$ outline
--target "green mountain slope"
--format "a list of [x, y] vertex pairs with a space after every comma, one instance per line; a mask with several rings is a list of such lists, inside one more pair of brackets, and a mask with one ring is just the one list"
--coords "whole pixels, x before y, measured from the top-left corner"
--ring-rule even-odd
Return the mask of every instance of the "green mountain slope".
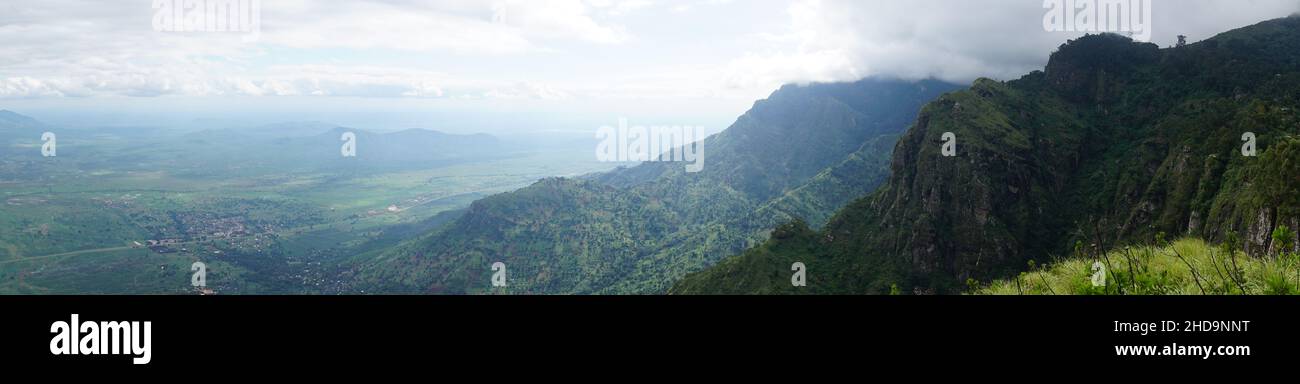
[[[759, 102], [728, 129], [704, 140], [705, 168], [699, 173], [686, 173], [682, 163], [649, 163], [579, 179], [547, 179], [519, 191], [490, 197], [474, 203], [465, 215], [444, 229], [406, 243], [376, 257], [359, 258], [355, 275], [358, 288], [371, 292], [470, 293], [662, 293], [672, 281], [764, 240], [770, 227], [798, 216], [819, 224], [855, 196], [865, 195], [885, 180], [888, 150], [915, 116], [918, 107], [957, 86], [936, 81], [911, 82], [870, 79], [853, 83], [786, 86]], [[498, 260], [508, 265], [509, 288], [493, 290], [490, 286], [490, 265]]]
[[[984, 281], [1021, 272], [1029, 260], [1067, 254], [1077, 242], [1104, 249], [1167, 232], [1221, 241], [1231, 233], [1240, 233], [1246, 253], [1263, 255], [1272, 245], [1268, 235], [1280, 223], [1295, 225], [1300, 206], [1300, 138], [1300, 17], [1289, 17], [1231, 31], [1199, 43], [1164, 50], [1114, 35], [1087, 36], [1059, 47], [1045, 69], [1005, 83], [981, 78], [969, 90], [948, 94], [923, 108], [914, 126], [900, 140], [894, 152], [890, 181], [870, 196], [846, 206], [820, 231], [787, 225], [786, 234], [679, 282], [671, 293], [923, 293], [960, 291], [968, 279]], [[808, 265], [808, 287], [791, 287], [791, 262]], [[1257, 137], [1257, 157], [1242, 156], [1242, 136], [1248, 131]], [[956, 135], [957, 156], [943, 157], [940, 150], [946, 131]]]

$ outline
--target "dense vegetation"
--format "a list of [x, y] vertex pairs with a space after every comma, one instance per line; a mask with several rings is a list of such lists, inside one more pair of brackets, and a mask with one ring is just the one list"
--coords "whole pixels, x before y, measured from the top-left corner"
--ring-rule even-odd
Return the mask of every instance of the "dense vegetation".
[[[938, 293], [962, 291], [967, 281], [984, 281], [1016, 275], [1032, 260], [1041, 263], [1071, 252], [1077, 242], [1104, 250], [1149, 239], [1159, 232], [1196, 236], [1218, 244], [1240, 233], [1239, 249], [1253, 258], [1276, 252], [1281, 245], [1269, 235], [1283, 224], [1296, 229], [1300, 203], [1300, 138], [1300, 17], [1289, 17], [1228, 32], [1199, 43], [1165, 49], [1109, 34], [1088, 36], [1063, 44], [1044, 69], [1007, 83], [980, 79], [969, 90], [948, 94], [923, 108], [915, 125], [900, 140], [894, 152], [889, 182], [872, 194], [843, 208], [820, 232], [793, 224], [786, 233], [704, 272], [688, 276], [671, 290], [675, 293]], [[798, 261], [808, 265], [808, 288], [790, 288], [790, 263]], [[941, 157], [941, 137], [948, 131], [956, 135], [957, 156]], [[1256, 135], [1258, 156], [1242, 156], [1242, 136], [1248, 132]]]
[[[384, 253], [358, 256], [357, 289], [372, 292], [460, 293], [662, 293], [672, 281], [764, 240], [770, 227], [797, 217], [821, 225], [836, 209], [884, 182], [889, 150], [914, 117], [920, 106], [957, 86], [936, 81], [914, 82], [872, 79], [851, 83], [786, 86], [759, 102], [728, 129], [704, 140], [704, 171], [688, 174], [681, 163], [651, 163], [577, 179], [549, 178], [521, 190], [480, 200], [448, 227]], [[500, 261], [508, 265], [509, 287], [497, 289], [490, 288], [490, 264]]]
[[[1228, 243], [1216, 247], [1198, 239], [1190, 238], [1170, 243], [1159, 240], [1155, 244], [1123, 247], [1104, 255], [1084, 256], [1082, 249], [1080, 255], [1040, 268], [1033, 264], [1028, 265], [1028, 270], [1011, 279], [996, 281], [986, 287], [973, 280], [968, 282], [974, 294], [1014, 295], [1213, 295], [1255, 294], [1274, 295], [1300, 294], [1300, 253], [1285, 251], [1263, 257], [1251, 257]], [[1274, 233], [1275, 241], [1285, 243], [1292, 241], [1294, 234], [1284, 224]]]
[[[1295, 290], [1296, 231], [1300, 226], [1300, 26], [1295, 16], [1235, 30], [1198, 43], [1163, 49], [1115, 35], [1087, 36], [1060, 46], [1044, 69], [1011, 81], [976, 80], [967, 90], [943, 82], [870, 79], [852, 83], [787, 86], [760, 101], [723, 133], [705, 139], [705, 171], [688, 174], [681, 163], [650, 163], [577, 178], [548, 178], [514, 192], [471, 200], [534, 182], [542, 175], [580, 174], [610, 167], [570, 153], [558, 167], [551, 154], [522, 151], [485, 135], [460, 136], [417, 129], [385, 134], [358, 131], [358, 158], [339, 157], [339, 137], [346, 129], [320, 124], [175, 132], [144, 128], [59, 129], [59, 157], [38, 157], [39, 133], [53, 128], [13, 112], [0, 113], [0, 293], [189, 293], [186, 267], [197, 259], [212, 265], [209, 280], [223, 293], [726, 293], [827, 294], [995, 292], [1038, 293], [1289, 293]], [[1079, 285], [1080, 266], [1098, 261], [1124, 264], [1107, 270], [1110, 285], [1100, 291]], [[509, 287], [491, 288], [489, 265], [500, 260], [509, 267]], [[791, 264], [808, 265], [807, 287], [791, 286]], [[174, 239], [176, 248], [150, 250], [132, 244], [146, 239]], [[944, 157], [940, 150], [948, 133], [956, 138], [956, 156]], [[1187, 239], [1171, 245], [1147, 243], [1163, 233]], [[1254, 137], [1257, 155], [1243, 155], [1243, 138]]]

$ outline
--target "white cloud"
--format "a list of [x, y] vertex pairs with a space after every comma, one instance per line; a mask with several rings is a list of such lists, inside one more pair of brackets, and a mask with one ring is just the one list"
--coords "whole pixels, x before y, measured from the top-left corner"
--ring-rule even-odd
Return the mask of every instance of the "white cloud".
[[792, 54], [780, 53], [765, 55], [750, 54], [732, 61], [728, 66], [722, 86], [730, 89], [767, 88], [793, 81], [804, 82], [820, 82], [853, 81], [864, 76], [854, 64], [850, 52], [833, 49], [826, 49]]
[[[1046, 32], [1041, 25], [1045, 11], [1040, 2], [1014, 0], [968, 1], [913, 0], [907, 1], [801, 0], [789, 6], [789, 27], [783, 32], [758, 34], [758, 38], [787, 47], [773, 52], [749, 53], [733, 60], [728, 66], [726, 86], [736, 87], [764, 85], [771, 88], [790, 82], [840, 81], [875, 75], [915, 78], [935, 77], [951, 81], [967, 82], [979, 77], [1011, 79], [1043, 66], [1052, 50], [1068, 39], [1076, 37], [1081, 33]], [[1293, 0], [1216, 1], [1209, 0], [1157, 1], [1154, 8], [1153, 42], [1171, 44], [1176, 34], [1185, 34], [1197, 41], [1213, 34], [1300, 10], [1300, 2]]]
[[59, 87], [51, 85], [46, 81], [23, 76], [21, 77], [11, 77], [0, 79], [0, 97], [11, 98], [42, 97], [52, 97], [67, 96]]
[[442, 50], [463, 53], [511, 54], [542, 49], [520, 31], [494, 22], [490, 18], [446, 12], [441, 10], [415, 11], [390, 4], [354, 2], [334, 7], [278, 5], [265, 9], [262, 42], [268, 45], [304, 49], [346, 48], [351, 49], [391, 49], [407, 51]]
[[619, 1], [611, 0], [586, 0], [587, 4], [612, 16], [623, 16], [639, 10], [645, 9], [655, 5], [655, 2], [650, 0], [623, 0]]
[[[877, 0], [758, 0], [739, 2], [728, 0], [385, 0], [355, 1], [263, 0], [262, 33], [257, 43], [244, 42], [241, 35], [224, 33], [163, 33], [152, 31], [150, 2], [108, 2], [89, 0], [48, 0], [0, 3], [0, 98], [255, 95], [568, 100], [580, 99], [723, 98], [753, 100], [789, 82], [854, 80], [865, 76], [936, 77], [964, 83], [980, 76], [1008, 79], [1042, 67], [1053, 48], [1078, 34], [1045, 32], [1040, 24], [1045, 11], [1038, 0]], [[1180, 33], [1198, 41], [1219, 32], [1300, 10], [1298, 0], [1166, 0], [1156, 3], [1155, 41], [1167, 46]]]
[[491, 89], [483, 93], [483, 97], [497, 99], [529, 99], [552, 100], [566, 100], [573, 96], [569, 93], [555, 88], [545, 84], [541, 84], [524, 82], [500, 88]]
[[[0, 5], [0, 80], [0, 98], [106, 96], [315, 95], [397, 97], [444, 97], [447, 75], [413, 68], [379, 68], [364, 64], [326, 68], [318, 65], [320, 51], [344, 50], [368, 54], [376, 52], [416, 52], [444, 57], [504, 56], [553, 52], [552, 44], [617, 44], [629, 38], [621, 27], [596, 21], [593, 8], [580, 0], [479, 1], [455, 0], [434, 2], [380, 1], [332, 1], [282, 0], [262, 2], [262, 32], [256, 43], [244, 42], [243, 35], [231, 33], [179, 33], [154, 31], [150, 18], [154, 11], [148, 2], [131, 3], [82, 0], [52, 0]], [[605, 12], [624, 13], [646, 5], [636, 1], [610, 3]], [[480, 79], [491, 84], [463, 87], [480, 94], [515, 81]], [[286, 71], [277, 61], [297, 62], [303, 72]], [[557, 92], [532, 92], [544, 97], [554, 97]]]
[[[601, 43], [618, 43], [627, 39], [628, 35], [621, 27], [599, 23], [591, 15], [591, 5], [580, 0], [500, 0], [493, 5], [494, 19], [499, 23], [546, 38], [575, 38], [586, 41]], [[616, 11], [625, 12], [640, 6], [635, 3], [624, 1], [610, 6]], [[633, 4], [631, 8], [624, 7], [620, 10], [619, 6], [624, 4]]]
[[[546, 50], [546, 42], [554, 40], [569, 40], [599, 43], [619, 43], [628, 37], [619, 26], [597, 21], [592, 11], [594, 7], [580, 0], [521, 0], [410, 2], [400, 1], [372, 2], [353, 1], [331, 2], [327, 7], [316, 1], [298, 0], [294, 1], [264, 3], [264, 28], [267, 43], [298, 48], [353, 48], [360, 49], [383, 48], [414, 51], [439, 50], [467, 53], [508, 54], [526, 53]], [[625, 12], [640, 6], [636, 0], [606, 4], [611, 11]]]

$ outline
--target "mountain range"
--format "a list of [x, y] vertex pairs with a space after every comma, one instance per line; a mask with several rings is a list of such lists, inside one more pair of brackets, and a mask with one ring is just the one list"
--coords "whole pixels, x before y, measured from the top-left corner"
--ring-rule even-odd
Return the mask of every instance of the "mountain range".
[[[702, 140], [703, 170], [690, 173], [681, 162], [648, 162], [584, 176], [546, 178], [526, 187], [463, 204], [473, 198], [517, 187], [542, 175], [579, 174], [599, 167], [554, 172], [546, 166], [498, 183], [427, 190], [466, 179], [453, 172], [389, 197], [388, 185], [371, 189], [369, 200], [355, 196], [352, 181], [386, 182], [418, 180], [409, 173], [479, 161], [472, 173], [501, 177], [496, 160], [534, 161], [518, 154], [541, 146], [525, 139], [512, 142], [487, 135], [456, 135], [423, 129], [383, 133], [312, 122], [245, 128], [172, 130], [160, 127], [58, 128], [58, 158], [38, 158], [40, 132], [55, 129], [18, 113], [0, 110], [0, 163], [7, 183], [27, 188], [6, 203], [12, 206], [10, 238], [34, 244], [45, 239], [43, 222], [57, 209], [137, 199], [116, 189], [117, 183], [154, 194], [141, 180], [159, 183], [245, 179], [231, 188], [250, 185], [249, 201], [270, 191], [315, 192], [321, 212], [275, 203], [287, 221], [316, 230], [318, 216], [341, 206], [365, 206], [342, 223], [275, 251], [294, 258], [336, 238], [350, 238], [363, 245], [336, 249], [310, 267], [330, 289], [303, 285], [312, 292], [485, 294], [945, 294], [977, 291], [988, 283], [1003, 287], [1037, 265], [1083, 265], [1079, 260], [1138, 246], [1164, 250], [1153, 239], [1191, 238], [1183, 243], [1232, 246], [1261, 260], [1300, 243], [1292, 229], [1300, 223], [1300, 15], [1231, 30], [1199, 42], [1164, 48], [1113, 34], [1088, 35], [1062, 44], [1041, 69], [1007, 81], [980, 78], [965, 86], [940, 81], [868, 78], [853, 82], [786, 85], [755, 104], [724, 131]], [[108, 218], [86, 243], [120, 242], [109, 226], [137, 231], [135, 220], [174, 219], [191, 201], [178, 194], [143, 200], [163, 204]], [[462, 198], [420, 220], [401, 221], [400, 194], [439, 199], [451, 192]], [[81, 180], [114, 193], [83, 200], [77, 189], [54, 190], [52, 181]], [[355, 134], [358, 157], [341, 157], [342, 136]], [[508, 285], [492, 286], [493, 263], [506, 264]], [[588, 144], [566, 138], [563, 145], [545, 148], [568, 155]], [[258, 242], [246, 263], [300, 263], [262, 257]], [[71, 219], [67, 228], [53, 227], [51, 234], [85, 236]], [[806, 285], [791, 283], [795, 270], [806, 271]], [[73, 194], [52, 204], [45, 195]], [[297, 267], [267, 269], [267, 276]], [[250, 211], [226, 212], [236, 218]]]
[[[1300, 206], [1300, 65], [1300, 17], [1292, 16], [1226, 32], [1201, 42], [1163, 49], [1113, 34], [1091, 35], [1061, 45], [1044, 68], [1012, 81], [977, 80], [969, 89], [947, 94], [922, 108], [916, 122], [894, 148], [888, 182], [871, 194], [846, 206], [820, 230], [796, 222], [780, 226], [769, 241], [676, 283], [671, 294], [762, 293], [882, 294], [887, 293], [956, 293], [971, 285], [1025, 271], [1030, 264], [1150, 241], [1158, 235], [1199, 237], [1215, 242], [1239, 243], [1250, 255], [1267, 255], [1275, 245], [1269, 235], [1280, 223], [1295, 228]], [[807, 287], [791, 285], [791, 265], [796, 261], [807, 265]], [[944, 136], [955, 137], [956, 156], [943, 156]]]
[[[919, 106], [959, 86], [934, 80], [916, 81], [869, 79], [851, 83], [788, 85], [759, 101], [725, 131], [702, 141], [706, 160], [702, 172], [687, 173], [681, 163], [653, 162], [580, 178], [551, 178], [514, 192], [493, 196], [473, 203], [463, 216], [439, 230], [387, 251], [357, 256], [356, 289], [371, 292], [442, 293], [663, 293], [672, 281], [764, 240], [773, 226], [796, 218], [818, 225], [852, 198], [865, 194], [884, 181], [889, 150], [915, 117]], [[506, 263], [511, 283], [503, 290], [487, 285], [493, 262]]]

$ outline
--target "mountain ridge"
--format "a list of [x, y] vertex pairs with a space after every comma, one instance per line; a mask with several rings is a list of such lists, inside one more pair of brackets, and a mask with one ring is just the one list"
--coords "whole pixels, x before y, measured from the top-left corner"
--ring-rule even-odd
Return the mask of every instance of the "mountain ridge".
[[[407, 244], [374, 260], [361, 260], [358, 274], [366, 291], [461, 293], [497, 293], [486, 285], [489, 265], [496, 260], [505, 262], [518, 283], [508, 291], [518, 293], [661, 293], [673, 279], [765, 238], [770, 227], [797, 214], [819, 213], [812, 220], [824, 220], [830, 210], [880, 184], [884, 175], [844, 181], [837, 179], [849, 175], [860, 177], [861, 172], [822, 173], [834, 165], [864, 170], [882, 168], [888, 153], [878, 148], [890, 146], [914, 115], [916, 106], [958, 86], [931, 80], [912, 82], [896, 80], [869, 79], [853, 83], [785, 86], [744, 114], [729, 129], [704, 139], [705, 167], [700, 173], [687, 173], [681, 163], [655, 162], [577, 179], [549, 178], [521, 190], [476, 201], [464, 215], [446, 229]], [[803, 205], [780, 199], [791, 192], [802, 197]], [[799, 187], [815, 181], [815, 185], [800, 191]]]
[[[780, 228], [786, 234], [676, 283], [671, 293], [943, 293], [960, 291], [968, 281], [987, 281], [1022, 271], [1028, 261], [1042, 261], [1083, 248], [1101, 248], [1153, 238], [1159, 232], [1194, 235], [1220, 241], [1240, 232], [1247, 252], [1261, 254], [1270, 247], [1266, 233], [1281, 222], [1294, 223], [1300, 200], [1294, 186], [1296, 157], [1300, 79], [1300, 18], [1290, 16], [1227, 32], [1205, 41], [1164, 50], [1117, 35], [1091, 35], [1067, 42], [1054, 52], [1045, 69], [1009, 82], [978, 79], [969, 90], [950, 93], [923, 107], [915, 125], [900, 139], [893, 156], [890, 180], [873, 194], [842, 209], [821, 232], [796, 223]], [[806, 290], [789, 286], [789, 269], [792, 262], [805, 262], [810, 270]], [[1238, 154], [1245, 131], [1259, 136], [1259, 157], [1247, 158]], [[955, 133], [958, 149], [955, 157], [941, 156], [944, 133]]]

